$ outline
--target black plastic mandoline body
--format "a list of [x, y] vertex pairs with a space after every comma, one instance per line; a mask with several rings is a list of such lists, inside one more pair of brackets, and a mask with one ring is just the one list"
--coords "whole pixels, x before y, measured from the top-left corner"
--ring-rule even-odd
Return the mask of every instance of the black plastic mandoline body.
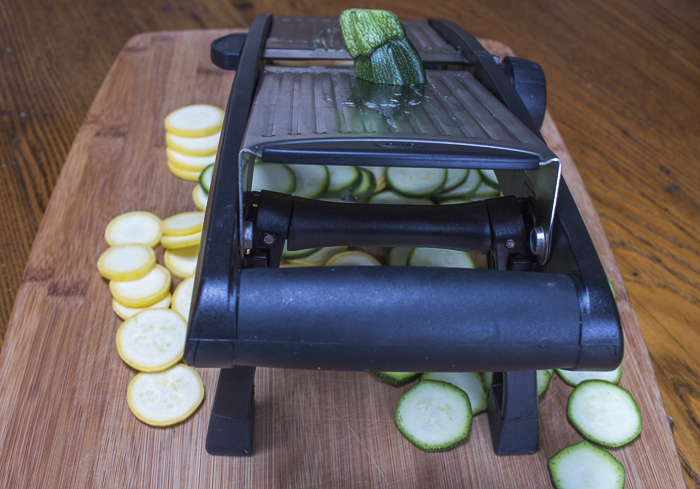
[[[275, 18], [267, 14], [257, 16], [248, 33], [218, 39], [212, 43], [212, 60], [223, 69], [238, 69], [228, 104], [204, 226], [184, 359], [191, 366], [221, 368], [205, 446], [211, 454], [252, 454], [255, 367], [381, 371], [495, 371], [487, 409], [497, 454], [531, 453], [538, 448], [538, 412], [535, 370], [547, 368], [611, 370], [621, 363], [623, 339], [616, 305], [602, 266], [565, 181], [559, 180], [558, 159], [545, 145], [538, 129], [545, 114], [544, 76], [537, 64], [511, 57], [499, 63], [470, 34], [454, 24], [439, 20], [405, 23], [428, 69], [428, 85], [416, 97], [425, 104], [420, 114], [407, 106], [391, 114], [393, 134], [380, 126], [387, 112], [363, 110], [367, 103], [386, 96], [382, 87], [370, 87], [353, 78], [351, 69], [274, 67], [267, 59], [347, 59], [335, 19]], [[476, 168], [495, 169], [505, 197], [448, 206], [422, 206], [328, 203], [267, 191], [249, 192], [254, 157], [273, 162]], [[290, 250], [333, 245], [443, 247], [488, 255], [489, 271], [422, 267], [362, 267], [278, 268], [285, 239]], [[325, 28], [324, 50], [313, 35], [293, 44], [280, 38], [288, 32], [315, 32], [307, 24]], [[489, 139], [479, 132], [480, 128], [505, 134]], [[291, 123], [284, 131], [274, 125], [284, 118]], [[328, 88], [336, 95], [319, 97], [317, 91]], [[439, 90], [449, 90], [449, 96], [437, 97]]]

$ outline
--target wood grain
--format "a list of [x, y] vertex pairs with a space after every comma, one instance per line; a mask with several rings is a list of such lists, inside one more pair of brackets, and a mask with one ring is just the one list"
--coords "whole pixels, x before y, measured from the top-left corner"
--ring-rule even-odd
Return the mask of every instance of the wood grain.
[[[415, 449], [394, 429], [393, 410], [403, 389], [393, 389], [362, 373], [259, 369], [256, 378], [256, 417], [255, 456], [246, 458], [210, 457], [203, 449], [216, 372], [201, 370], [207, 393], [205, 403], [190, 420], [169, 429], [153, 429], [137, 421], [128, 410], [124, 389], [136, 373], [119, 360], [113, 340], [120, 321], [112, 312], [106, 282], [95, 272], [96, 259], [106, 247], [102, 237], [105, 225], [114, 215], [131, 210], [148, 210], [162, 217], [194, 208], [189, 196], [193, 185], [173, 177], [165, 166], [163, 117], [173, 109], [191, 103], [225, 104], [232, 76], [211, 67], [206, 58], [208, 42], [225, 31], [139, 34], [124, 47], [101, 87], [79, 131], [45, 213], [14, 308], [0, 362], [0, 459], [3, 463], [0, 480], [1, 487], [421, 487], [547, 487], [550, 483], [545, 463], [558, 449], [581, 440], [565, 419], [566, 400], [571, 389], [555, 378], [541, 405], [541, 449], [534, 455], [511, 457], [493, 456], [486, 416], [477, 416], [468, 443], [445, 454], [426, 454]], [[612, 453], [627, 467], [628, 487], [683, 487], [683, 477], [644, 342], [600, 222], [570, 156], [550, 116], [542, 132], [565, 163], [565, 174], [608, 272], [616, 284], [627, 343], [622, 385], [631, 391], [641, 407], [645, 432], [633, 443]], [[487, 48], [500, 55], [507, 51], [503, 45], [489, 41]]]

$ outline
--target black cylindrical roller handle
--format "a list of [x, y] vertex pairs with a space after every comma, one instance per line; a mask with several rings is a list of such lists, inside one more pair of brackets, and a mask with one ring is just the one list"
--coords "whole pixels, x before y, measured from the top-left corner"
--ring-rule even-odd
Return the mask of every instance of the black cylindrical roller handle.
[[356, 204], [320, 201], [295, 197], [287, 239], [287, 247], [290, 251], [329, 246], [415, 246], [453, 249], [479, 253], [487, 253], [491, 244], [491, 228], [487, 207], [484, 202], [476, 202], [448, 205]]
[[316, 369], [392, 371], [502, 371], [556, 368], [613, 369], [621, 359], [604, 348], [587, 356], [594, 359], [584, 366], [580, 364], [581, 306], [576, 285], [570, 276], [524, 272], [422, 267], [310, 267], [278, 269], [243, 269], [241, 275], [237, 330], [232, 364], [270, 367]]

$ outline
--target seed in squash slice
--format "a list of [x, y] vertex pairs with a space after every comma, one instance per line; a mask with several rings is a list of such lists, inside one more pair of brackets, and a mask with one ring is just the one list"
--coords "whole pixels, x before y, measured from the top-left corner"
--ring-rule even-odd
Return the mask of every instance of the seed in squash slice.
[[111, 247], [104, 252], [98, 260], [97, 265], [99, 273], [105, 278], [110, 280], [123, 281], [136, 280], [147, 275], [154, 267], [156, 263], [155, 253], [152, 248], [143, 244], [125, 244]]
[[114, 298], [112, 302], [112, 306], [114, 311], [121, 319], [126, 320], [139, 313], [147, 309], [158, 308], [168, 308], [172, 300], [172, 296], [169, 292], [168, 295], [163, 299], [157, 302], [152, 305], [145, 308], [132, 308], [125, 306], [121, 304]]
[[184, 106], [172, 112], [165, 118], [164, 124], [166, 131], [177, 136], [186, 137], [202, 137], [214, 134], [220, 131], [223, 124], [225, 112], [221, 109], [212, 105], [200, 104]]
[[183, 279], [187, 278], [195, 273], [198, 259], [199, 246], [192, 246], [192, 247], [173, 249], [166, 249], [163, 256], [164, 265], [168, 268], [173, 275], [178, 278]]
[[155, 248], [159, 244], [162, 233], [162, 220], [150, 212], [136, 211], [122, 214], [111, 220], [107, 226], [105, 232], [105, 239], [110, 246], [115, 246], [123, 244], [127, 244], [140, 243]]
[[165, 236], [182, 236], [189, 235], [202, 231], [205, 212], [195, 211], [197, 212], [185, 212], [173, 215], [167, 218], [163, 221], [163, 232]]
[[160, 265], [156, 265], [154, 269], [147, 275], [137, 280], [129, 281], [111, 281], [109, 287], [113, 297], [122, 305], [133, 308], [138, 308], [147, 307], [161, 300], [167, 296], [170, 290], [171, 284], [171, 275], [169, 271]]
[[117, 333], [116, 340], [118, 352], [121, 358], [131, 367], [144, 372], [155, 372], [164, 370], [179, 362], [183, 356], [187, 329], [187, 324], [180, 314], [169, 309], [148, 309], [137, 314], [123, 323]]
[[185, 420], [198, 408], [204, 397], [204, 389], [201, 379], [195, 370], [182, 364], [178, 364], [163, 372], [151, 373], [140, 373], [131, 382], [127, 391], [127, 400], [132, 413], [141, 421], [151, 426], [168, 426], [176, 424]]

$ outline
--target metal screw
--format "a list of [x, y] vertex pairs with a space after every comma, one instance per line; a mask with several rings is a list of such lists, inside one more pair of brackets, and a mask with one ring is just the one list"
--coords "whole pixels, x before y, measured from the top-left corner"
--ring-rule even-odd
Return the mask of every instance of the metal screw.
[[511, 239], [508, 239], [505, 244], [506, 248], [511, 249], [513, 249], [514, 248], [516, 244], [515, 240]]
[[273, 244], [276, 240], [275, 236], [269, 233], [265, 233], [264, 237], [263, 235], [263, 240], [265, 244], [269, 245]]

